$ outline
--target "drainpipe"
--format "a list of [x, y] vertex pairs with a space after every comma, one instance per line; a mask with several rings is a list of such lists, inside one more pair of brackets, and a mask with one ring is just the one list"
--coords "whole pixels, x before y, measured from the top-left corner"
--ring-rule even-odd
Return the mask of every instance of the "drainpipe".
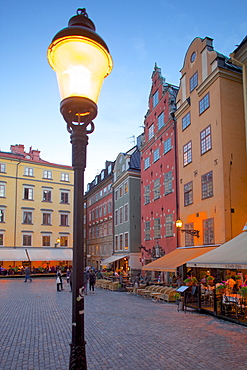
[[[175, 179], [176, 197], [176, 219], [177, 221], [180, 217], [179, 216], [179, 195], [178, 176], [178, 168], [177, 145], [177, 121], [175, 117], [175, 113], [173, 111], [172, 114], [171, 113], [174, 123], [173, 127], [174, 129], [174, 143], [175, 149], [174, 153], [175, 157], [174, 159], [175, 163]], [[181, 246], [180, 245], [179, 231], [177, 227], [176, 229], [177, 247]]]
[[14, 248], [16, 248], [16, 236], [17, 220], [17, 197], [18, 181], [18, 168], [20, 167], [18, 167], [21, 162], [21, 160], [20, 159], [16, 166], [16, 175], [15, 180], [16, 178], [15, 195], [15, 203], [14, 220]]

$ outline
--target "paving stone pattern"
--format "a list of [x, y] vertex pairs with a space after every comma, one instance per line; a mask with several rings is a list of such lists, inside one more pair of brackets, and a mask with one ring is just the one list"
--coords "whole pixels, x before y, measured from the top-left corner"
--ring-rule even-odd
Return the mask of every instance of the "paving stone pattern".
[[[168, 303], [158, 303], [123, 292], [118, 292], [96, 289], [95, 294], [89, 293], [85, 298], [85, 330], [88, 370], [124, 370], [203, 369], [210, 370], [247, 369], [247, 328], [233, 323], [218, 319], [212, 316], [189, 312], [178, 312], [176, 304]], [[45, 279], [39, 278], [25, 284], [22, 279], [0, 279], [0, 370], [63, 370], [68, 369], [69, 362], [71, 322], [71, 294], [67, 285], [63, 292], [57, 292], [55, 279]]]

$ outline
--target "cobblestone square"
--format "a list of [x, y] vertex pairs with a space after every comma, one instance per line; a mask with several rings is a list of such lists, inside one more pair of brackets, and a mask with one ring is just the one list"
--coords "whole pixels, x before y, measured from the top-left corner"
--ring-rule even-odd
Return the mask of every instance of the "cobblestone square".
[[[211, 316], [190, 312], [178, 312], [176, 304], [166, 303], [158, 303], [123, 292], [118, 292], [96, 289], [95, 294], [90, 293], [85, 296], [85, 330], [88, 370], [118, 369], [125, 370], [198, 369], [217, 370], [247, 369], [247, 328]], [[71, 294], [67, 285], [63, 292], [57, 293], [55, 279], [33, 279], [32, 283], [23, 283], [23, 279], [0, 279], [1, 340], [0, 351], [0, 370], [63, 370], [68, 369], [69, 362], [71, 322]]]

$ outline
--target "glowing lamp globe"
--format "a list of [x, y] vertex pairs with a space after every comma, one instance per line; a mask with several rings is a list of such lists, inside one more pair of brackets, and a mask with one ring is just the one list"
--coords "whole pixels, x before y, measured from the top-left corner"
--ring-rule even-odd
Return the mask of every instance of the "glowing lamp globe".
[[102, 85], [105, 77], [109, 75], [112, 69], [113, 63], [108, 47], [101, 37], [95, 31], [95, 25], [88, 17], [85, 9], [77, 9], [77, 15], [69, 19], [68, 27], [63, 29], [56, 34], [51, 43], [48, 49], [47, 56], [50, 66], [55, 70], [57, 78], [61, 99], [61, 113], [66, 115], [72, 112], [72, 119], [75, 121], [78, 115], [82, 116], [87, 115], [89, 110], [93, 110], [94, 118], [97, 114], [97, 104]]

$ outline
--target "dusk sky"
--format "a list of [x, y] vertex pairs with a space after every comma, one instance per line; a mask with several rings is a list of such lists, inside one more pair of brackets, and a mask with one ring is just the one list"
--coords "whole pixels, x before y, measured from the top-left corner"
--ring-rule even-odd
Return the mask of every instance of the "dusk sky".
[[162, 73], [168, 83], [179, 85], [180, 73], [186, 51], [195, 37], [213, 37], [215, 50], [228, 56], [244, 38], [247, 32], [247, 0], [241, 0], [236, 3], [229, 0], [208, 1], [182, 0], [173, 1], [167, 0], [150, 1], [146, 0], [44, 0], [37, 2], [29, 0], [0, 0], [0, 69], [1, 73], [0, 92], [0, 121], [1, 125], [0, 144], [0, 151], [9, 151], [12, 144], [24, 144], [27, 151], [31, 148], [41, 150], [41, 159], [60, 164], [71, 165], [71, 147], [69, 134], [66, 129], [66, 124], [59, 110], [60, 98], [55, 73], [48, 64], [46, 56], [47, 49], [54, 35], [61, 29], [66, 27], [70, 18], [75, 15], [78, 8], [86, 8], [89, 18], [95, 23], [96, 31], [108, 45], [114, 62], [113, 72], [105, 79], [98, 104], [98, 117], [94, 120], [96, 131], [89, 136], [89, 143], [87, 151], [87, 166], [85, 174], [85, 186], [104, 168], [106, 160], [114, 161], [119, 152], [125, 152], [134, 146], [133, 138], [141, 134], [145, 115], [148, 108], [148, 98], [151, 86], [151, 76], [156, 62]]

